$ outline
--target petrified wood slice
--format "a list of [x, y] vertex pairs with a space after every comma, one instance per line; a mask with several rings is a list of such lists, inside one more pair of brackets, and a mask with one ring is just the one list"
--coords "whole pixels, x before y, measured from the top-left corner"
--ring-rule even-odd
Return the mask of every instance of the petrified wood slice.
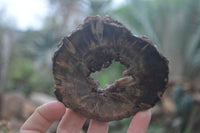
[[[55, 82], [55, 94], [58, 100], [64, 103], [66, 107], [70, 108], [88, 118], [100, 121], [107, 121], [118, 120], [135, 114], [139, 111], [148, 109], [154, 106], [160, 99], [164, 91], [165, 91], [168, 80], [168, 62], [165, 57], [160, 54], [148, 38], [144, 37], [136, 37], [121, 23], [116, 21], [109, 17], [104, 17], [97, 16], [86, 18], [83, 25], [81, 25], [73, 32], [68, 36], [63, 39], [53, 57], [53, 71]], [[98, 88], [98, 82], [90, 77], [91, 73], [107, 68], [112, 63], [112, 59], [119, 62], [126, 67], [123, 78], [117, 80], [112, 84], [99, 89]]]

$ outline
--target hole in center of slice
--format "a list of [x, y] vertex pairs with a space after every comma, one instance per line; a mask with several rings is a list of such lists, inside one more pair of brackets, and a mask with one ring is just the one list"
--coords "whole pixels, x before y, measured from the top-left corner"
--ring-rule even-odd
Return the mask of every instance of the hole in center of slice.
[[107, 68], [100, 71], [96, 71], [96, 72], [91, 74], [91, 77], [94, 78], [94, 79], [99, 81], [100, 85], [98, 89], [99, 89], [105, 86], [106, 85], [114, 83], [114, 81], [124, 76], [122, 75], [124, 74], [122, 74], [125, 69], [125, 66], [119, 63], [120, 62], [112, 61], [112, 64]]

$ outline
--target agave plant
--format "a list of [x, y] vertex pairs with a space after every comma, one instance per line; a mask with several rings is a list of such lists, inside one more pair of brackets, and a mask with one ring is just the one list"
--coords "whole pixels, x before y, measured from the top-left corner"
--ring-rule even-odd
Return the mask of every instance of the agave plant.
[[126, 21], [129, 27], [132, 28], [134, 33], [139, 34], [143, 34], [147, 35], [153, 39], [154, 43], [158, 45], [158, 46], [170, 60], [170, 68], [172, 76], [178, 76], [179, 78], [184, 77], [189, 79], [194, 78], [199, 73], [200, 63], [200, 0], [173, 0], [164, 1], [152, 0], [148, 1], [140, 0], [129, 0], [126, 5], [115, 11], [118, 15], [117, 16]]
[[[123, 20], [129, 28], [131, 28], [134, 34], [146, 35], [153, 39], [153, 41], [169, 60], [170, 70], [170, 79], [178, 78], [180, 82], [178, 83], [183, 84], [187, 80], [193, 87], [193, 80], [197, 78], [200, 74], [200, 0], [169, 0], [165, 1], [153, 0], [127, 0], [127, 4], [124, 5], [120, 8], [114, 11], [113, 15]], [[171, 131], [178, 132], [188, 132], [188, 129], [192, 130], [195, 124], [198, 125], [199, 118], [195, 117], [199, 109], [199, 107], [194, 104], [195, 99], [192, 95], [200, 89], [199, 87], [195, 87], [188, 92], [184, 90], [184, 85], [181, 87], [175, 87], [174, 86], [175, 90], [173, 94], [176, 107], [176, 114], [174, 119], [180, 118], [181, 122], [179, 126], [177, 131]], [[182, 95], [178, 95], [178, 92], [182, 92]]]

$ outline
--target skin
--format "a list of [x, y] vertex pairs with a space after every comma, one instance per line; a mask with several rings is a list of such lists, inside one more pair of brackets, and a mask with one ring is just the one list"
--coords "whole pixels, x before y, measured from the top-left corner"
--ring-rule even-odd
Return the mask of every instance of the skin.
[[[57, 129], [57, 133], [80, 133], [81, 129], [83, 125], [86, 120], [86, 118], [77, 113], [74, 112], [70, 109], [66, 109], [64, 105], [60, 102], [54, 101], [56, 102], [52, 102], [39, 106], [34, 112], [26, 121], [22, 126], [20, 130], [20, 133], [46, 133], [46, 132], [53, 122], [54, 122], [61, 119]], [[127, 133], [146, 133], [149, 124], [151, 119], [151, 114], [150, 109], [146, 111], [138, 112], [133, 118], [127, 131]], [[107, 122], [99, 122], [95, 120], [91, 120], [90, 123], [87, 133], [108, 133], [109, 123]]]

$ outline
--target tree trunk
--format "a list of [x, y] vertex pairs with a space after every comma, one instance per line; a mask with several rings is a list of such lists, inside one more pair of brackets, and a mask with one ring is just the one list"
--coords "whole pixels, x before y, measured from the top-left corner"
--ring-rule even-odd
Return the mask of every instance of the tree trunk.
[[9, 32], [4, 32], [2, 36], [0, 38], [1, 38], [0, 45], [0, 118], [1, 120], [2, 110], [3, 94], [3, 93], [5, 90], [5, 86], [7, 69], [9, 64], [10, 55], [11, 45], [11, 41], [9, 40], [10, 36]]
[[5, 87], [6, 75], [9, 63], [10, 55], [11, 45], [11, 41], [9, 39], [10, 37], [9, 32], [5, 32], [2, 36], [1, 46], [0, 53], [0, 67], [1, 65], [0, 70], [0, 91], [2, 91], [3, 92]]

